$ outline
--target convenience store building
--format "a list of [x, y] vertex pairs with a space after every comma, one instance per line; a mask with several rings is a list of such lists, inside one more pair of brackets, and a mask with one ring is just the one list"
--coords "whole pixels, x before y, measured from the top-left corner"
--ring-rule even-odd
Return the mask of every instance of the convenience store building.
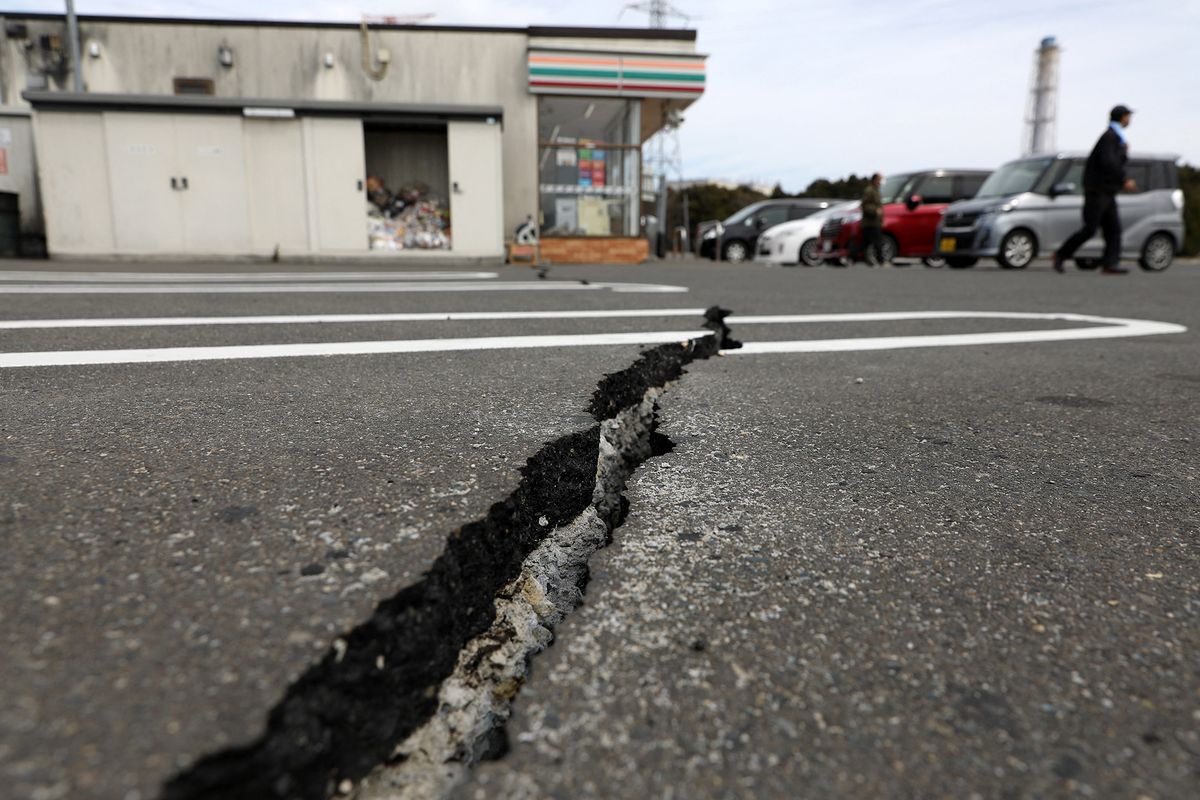
[[[649, 255], [641, 227], [642, 145], [705, 90], [705, 57], [695, 52], [696, 31], [613, 28], [503, 28], [92, 17], [80, 17], [80, 63], [85, 92], [73, 91], [68, 32], [62, 15], [8, 14], [0, 19], [0, 127], [26, 125], [32, 135], [9, 137], [4, 159], [21, 202], [23, 229], [44, 236], [51, 256], [212, 257], [499, 259], [512, 229], [530, 217], [540, 222], [544, 257], [555, 262], [639, 262]], [[393, 221], [367, 217], [366, 177], [375, 176], [409, 202]], [[445, 239], [413, 237], [417, 210], [423, 226], [430, 220], [447, 228]]]

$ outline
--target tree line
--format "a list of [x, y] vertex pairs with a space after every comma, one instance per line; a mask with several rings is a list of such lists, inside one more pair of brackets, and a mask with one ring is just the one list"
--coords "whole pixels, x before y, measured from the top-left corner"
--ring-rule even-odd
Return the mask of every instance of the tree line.
[[[840, 199], [859, 199], [871, 176], [853, 174], [837, 180], [822, 178], [812, 181], [804, 191], [794, 195], [786, 193], [778, 183], [769, 195], [747, 185], [730, 188], [713, 184], [694, 185], [683, 191], [671, 189], [668, 195], [668, 214], [669, 230], [683, 223], [683, 199], [686, 193], [689, 223], [694, 236], [696, 224], [709, 220], [723, 220], [742, 208], [759, 200], [793, 197]], [[1184, 196], [1185, 254], [1191, 256], [1200, 255], [1200, 168], [1184, 164], [1180, 169], [1180, 182]]]

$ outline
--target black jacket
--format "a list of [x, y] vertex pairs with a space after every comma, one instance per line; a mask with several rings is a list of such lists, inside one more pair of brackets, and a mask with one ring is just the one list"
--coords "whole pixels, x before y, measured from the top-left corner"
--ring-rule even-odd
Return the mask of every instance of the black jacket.
[[1125, 180], [1125, 165], [1127, 158], [1127, 146], [1113, 129], [1109, 128], [1101, 136], [1087, 159], [1084, 172], [1083, 181], [1085, 191], [1097, 192], [1114, 195], [1122, 190]]

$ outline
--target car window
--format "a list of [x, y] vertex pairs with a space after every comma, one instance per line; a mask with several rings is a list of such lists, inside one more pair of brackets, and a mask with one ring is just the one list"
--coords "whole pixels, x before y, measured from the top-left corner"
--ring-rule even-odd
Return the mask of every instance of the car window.
[[958, 176], [958, 183], [955, 195], [955, 199], [967, 199], [975, 196], [985, 180], [987, 176], [982, 174], [976, 175], [962, 175]]
[[761, 220], [761, 227], [765, 229], [785, 221], [788, 219], [788, 208], [785, 206], [769, 206], [754, 216], [754, 222]]
[[987, 178], [976, 196], [981, 198], [990, 197], [1001, 197], [1035, 191], [1035, 185], [1040, 185], [1039, 179], [1044, 177], [1048, 167], [1053, 166], [1054, 158], [1028, 159], [1011, 162], [1000, 167]]
[[1174, 165], [1167, 161], [1158, 160], [1149, 162], [1149, 174], [1148, 183], [1143, 188], [1148, 191], [1152, 190], [1177, 189], [1177, 183], [1175, 178]]
[[[1083, 174], [1085, 166], [1084, 161], [1073, 160], [1066, 162], [1063, 169], [1058, 170], [1054, 178], [1053, 186], [1060, 186], [1066, 184], [1074, 184], [1073, 190], [1063, 193], [1069, 195], [1082, 195]], [[1048, 188], [1044, 193], [1048, 193]]]
[[1175, 189], [1179, 188], [1178, 168], [1176, 164], [1168, 161], [1159, 162], [1161, 169], [1161, 177], [1163, 182], [1161, 188], [1168, 189]]
[[1129, 161], [1126, 166], [1126, 175], [1127, 179], [1132, 179], [1136, 185], [1135, 193], [1147, 191], [1150, 187], [1151, 179], [1150, 175], [1151, 171], [1151, 162], [1141, 161]]
[[954, 199], [954, 179], [952, 175], [929, 175], [920, 183], [912, 193], [920, 195], [923, 203], [951, 203]]
[[1151, 170], [1151, 182], [1146, 189], [1153, 190], [1168, 188], [1168, 184], [1166, 166], [1164, 162], [1153, 162]]
[[880, 190], [881, 198], [883, 203], [892, 203], [901, 202], [910, 192], [914, 177], [910, 174], [899, 174], [886, 177], [883, 181]]
[[787, 208], [787, 218], [791, 220], [802, 219], [813, 214], [821, 209], [817, 207], [807, 206], [791, 206]]
[[752, 222], [751, 217], [762, 208], [761, 201], [759, 203], [755, 203], [748, 206], [744, 207], [727, 218], [722, 223], [727, 226], [743, 223], [749, 224]]
[[852, 207], [858, 204], [854, 202], [844, 202], [842, 203], [836, 203], [824, 209], [821, 209], [812, 215], [811, 220], [823, 220], [841, 216]]

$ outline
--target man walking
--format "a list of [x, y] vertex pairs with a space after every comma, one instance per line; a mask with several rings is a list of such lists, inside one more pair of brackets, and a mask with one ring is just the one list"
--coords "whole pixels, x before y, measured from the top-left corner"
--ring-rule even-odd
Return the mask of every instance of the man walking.
[[880, 188], [883, 176], [879, 173], [875, 173], [863, 193], [861, 203], [861, 226], [864, 258], [869, 266], [883, 265], [883, 236], [882, 232], [883, 210]]
[[1083, 179], [1084, 196], [1083, 226], [1065, 242], [1053, 256], [1053, 268], [1061, 274], [1064, 270], [1064, 262], [1073, 256], [1076, 250], [1091, 238], [1098, 228], [1103, 232], [1105, 247], [1102, 259], [1103, 272], [1107, 274], [1128, 274], [1128, 269], [1120, 266], [1121, 242], [1121, 228], [1116, 197], [1119, 191], [1136, 191], [1135, 182], [1125, 177], [1125, 165], [1128, 154], [1128, 144], [1125, 131], [1131, 120], [1132, 110], [1121, 104], [1111, 110], [1109, 128], [1101, 135], [1086, 162]]

